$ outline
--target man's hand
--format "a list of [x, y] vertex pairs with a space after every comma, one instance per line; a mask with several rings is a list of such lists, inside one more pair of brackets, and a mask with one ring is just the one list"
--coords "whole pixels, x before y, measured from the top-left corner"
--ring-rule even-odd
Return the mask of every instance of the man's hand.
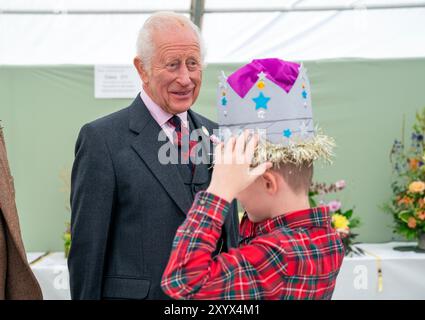
[[233, 137], [225, 144], [221, 143], [216, 146], [215, 153], [215, 161], [214, 168], [210, 185], [207, 191], [230, 202], [235, 198], [237, 194], [246, 188], [252, 183], [268, 169], [272, 166], [272, 162], [265, 162], [252, 169], [250, 167], [254, 154], [255, 149], [258, 143], [258, 136], [254, 134], [248, 142], [249, 132], [247, 130], [237, 138]]

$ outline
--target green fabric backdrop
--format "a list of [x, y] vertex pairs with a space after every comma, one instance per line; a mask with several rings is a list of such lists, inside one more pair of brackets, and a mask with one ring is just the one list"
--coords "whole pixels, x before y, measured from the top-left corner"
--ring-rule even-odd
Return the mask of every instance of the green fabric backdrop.
[[[306, 61], [313, 90], [312, 95], [315, 120], [327, 134], [334, 136], [337, 142], [336, 157], [333, 166], [316, 165], [315, 180], [330, 182], [345, 178], [348, 188], [337, 196], [346, 207], [355, 206], [355, 214], [361, 217], [363, 224], [359, 231], [359, 240], [366, 242], [384, 242], [392, 239], [391, 218], [378, 207], [390, 196], [391, 169], [389, 162], [389, 153], [393, 140], [401, 136], [402, 118], [406, 115], [406, 138], [416, 112], [425, 106], [425, 59], [391, 60], [349, 60]], [[127, 99], [94, 99], [94, 68], [90, 66], [1, 66], [0, 71], [0, 117], [5, 134], [11, 168], [15, 181], [17, 203], [26, 251], [62, 250], [63, 244], [61, 236], [70, 215], [66, 208], [69, 195], [60, 178], [61, 171], [69, 172], [72, 164], [74, 145], [79, 129], [83, 124], [96, 118], [127, 106], [132, 101]], [[215, 120], [215, 100], [217, 77], [221, 68], [228, 74], [239, 65], [209, 65], [205, 71], [201, 94], [194, 109]]]

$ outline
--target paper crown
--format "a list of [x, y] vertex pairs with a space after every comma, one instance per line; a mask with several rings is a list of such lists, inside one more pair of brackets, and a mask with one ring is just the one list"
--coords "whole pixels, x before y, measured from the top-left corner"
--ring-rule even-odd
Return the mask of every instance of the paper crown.
[[225, 141], [232, 135], [247, 129], [255, 129], [260, 135], [262, 143], [260, 143], [253, 164], [267, 160], [277, 165], [281, 163], [291, 163], [300, 164], [304, 162], [310, 162], [320, 158], [330, 162], [334, 143], [332, 139], [318, 132], [313, 123], [310, 83], [305, 69], [302, 64], [272, 58], [268, 59], [257, 59], [239, 69], [227, 78], [222, 71], [218, 89], [217, 105], [220, 130], [220, 138]]

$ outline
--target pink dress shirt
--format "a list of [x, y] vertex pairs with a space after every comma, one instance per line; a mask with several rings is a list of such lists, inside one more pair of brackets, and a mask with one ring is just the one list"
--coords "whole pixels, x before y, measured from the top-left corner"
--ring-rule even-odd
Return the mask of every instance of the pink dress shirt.
[[[169, 124], [168, 121], [173, 115], [164, 110], [153, 101], [144, 90], [142, 86], [140, 96], [142, 100], [145, 104], [148, 110], [152, 116], [164, 131], [171, 142], [174, 143], [173, 138], [174, 127]], [[181, 120], [183, 125], [188, 129], [187, 111], [182, 113], [176, 114]]]

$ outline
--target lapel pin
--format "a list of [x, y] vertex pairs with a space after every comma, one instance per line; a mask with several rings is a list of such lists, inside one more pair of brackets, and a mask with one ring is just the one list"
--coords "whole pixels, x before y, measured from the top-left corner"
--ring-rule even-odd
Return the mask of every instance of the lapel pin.
[[201, 126], [203, 127], [201, 128], [204, 134], [208, 137], [209, 137], [209, 138], [213, 144], [217, 144], [220, 143], [220, 140], [216, 135], [212, 134], [211, 136], [208, 130], [205, 126]]

